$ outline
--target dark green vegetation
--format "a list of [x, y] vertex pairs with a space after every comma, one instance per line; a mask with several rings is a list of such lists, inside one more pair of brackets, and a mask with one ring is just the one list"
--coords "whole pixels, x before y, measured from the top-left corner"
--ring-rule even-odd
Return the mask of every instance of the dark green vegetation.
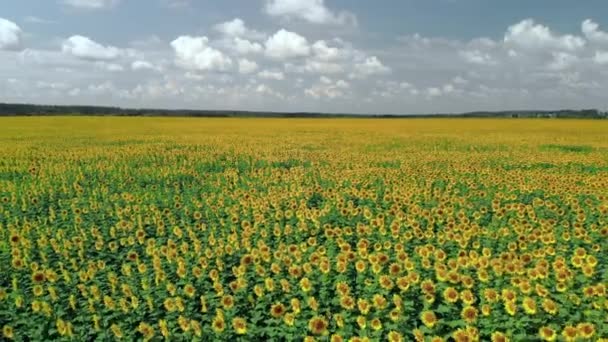
[[454, 114], [443, 113], [421, 114], [403, 114], [397, 115], [377, 113], [363, 114], [335, 113], [293, 112], [271, 112], [224, 110], [195, 110], [181, 109], [177, 110], [157, 109], [133, 109], [116, 107], [94, 106], [60, 106], [25, 104], [12, 104], [0, 103], [0, 116], [33, 116], [80, 115], [103, 116], [155, 116], [178, 117], [272, 117], [307, 118], [328, 117], [332, 118], [343, 117], [379, 118], [428, 117], [442, 118], [451, 117], [478, 118], [490, 117], [503, 118], [579, 118], [602, 119], [608, 118], [608, 114], [594, 109], [546, 111], [547, 110], [496, 111], [498, 112], [482, 111]]

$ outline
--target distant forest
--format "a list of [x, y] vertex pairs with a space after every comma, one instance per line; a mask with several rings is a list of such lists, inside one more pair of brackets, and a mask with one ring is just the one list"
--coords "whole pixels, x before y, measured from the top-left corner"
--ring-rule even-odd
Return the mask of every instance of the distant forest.
[[552, 111], [544, 110], [540, 111], [536, 110], [506, 111], [487, 112], [483, 111], [454, 114], [443, 113], [431, 114], [408, 114], [398, 115], [378, 113], [363, 114], [306, 112], [269, 112], [225, 110], [178, 110], [156, 109], [139, 109], [97, 106], [64, 106], [21, 104], [12, 104], [0, 103], [0, 116], [58, 116], [62, 115], [75, 116], [146, 116], [179, 117], [258, 117], [281, 118], [334, 118], [338, 117], [359, 118], [416, 118], [439, 117], [445, 118], [450, 117], [481, 118], [576, 118], [599, 119], [608, 119], [608, 113], [599, 111], [595, 109], [575, 110], [560, 110]]

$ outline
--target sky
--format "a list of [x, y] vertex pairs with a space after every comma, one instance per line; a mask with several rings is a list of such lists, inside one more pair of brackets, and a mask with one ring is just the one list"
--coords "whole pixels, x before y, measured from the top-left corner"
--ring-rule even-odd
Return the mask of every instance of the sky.
[[117, 106], [136, 108], [198, 109], [395, 114], [447, 113], [488, 110], [608, 108], [605, 92], [608, 87], [608, 4], [606, 0], [510, 0], [221, 0], [5, 0], [0, 6], [0, 102]]

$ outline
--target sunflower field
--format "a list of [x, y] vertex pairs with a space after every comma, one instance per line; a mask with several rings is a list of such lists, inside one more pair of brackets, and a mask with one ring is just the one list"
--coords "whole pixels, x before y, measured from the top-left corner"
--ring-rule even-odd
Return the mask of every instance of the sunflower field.
[[270, 119], [32, 117], [0, 118], [0, 339], [22, 341], [163, 341], [608, 341], [608, 122], [585, 120], [431, 119]]

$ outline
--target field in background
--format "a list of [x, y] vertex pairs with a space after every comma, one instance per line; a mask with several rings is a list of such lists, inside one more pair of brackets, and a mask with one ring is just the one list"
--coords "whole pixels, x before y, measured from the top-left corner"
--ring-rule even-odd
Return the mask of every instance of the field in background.
[[34, 117], [0, 119], [0, 327], [5, 338], [100, 340], [119, 338], [190, 340], [275, 340], [310, 338], [337, 341], [363, 336], [373, 340], [455, 339], [459, 341], [548, 340], [594, 340], [608, 336], [607, 266], [608, 210], [608, 122], [575, 120], [441, 119], [382, 120], [352, 119], [248, 119]]

